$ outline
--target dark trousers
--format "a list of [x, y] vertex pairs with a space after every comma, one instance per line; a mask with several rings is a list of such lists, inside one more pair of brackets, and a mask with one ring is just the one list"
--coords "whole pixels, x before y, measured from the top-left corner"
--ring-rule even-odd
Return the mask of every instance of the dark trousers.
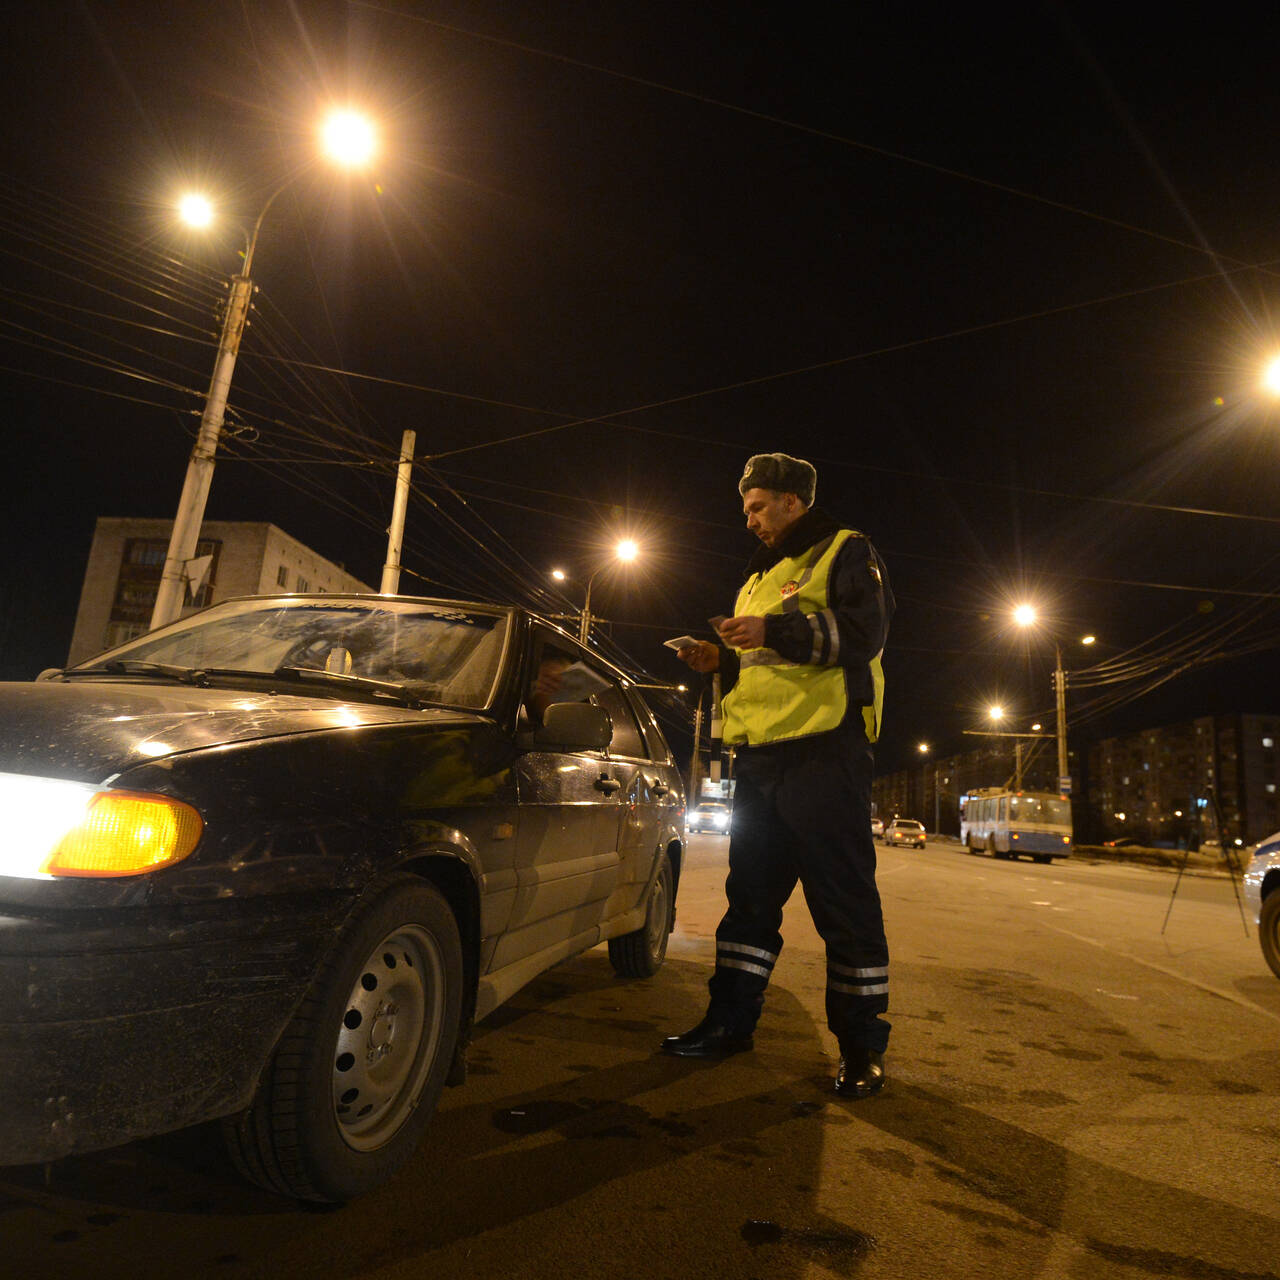
[[891, 1027], [882, 1016], [888, 1009], [888, 951], [875, 875], [876, 853], [870, 829], [871, 752], [861, 735], [844, 730], [806, 740], [738, 750], [726, 893], [728, 908], [717, 929], [717, 963], [709, 984], [712, 1011], [741, 1034], [749, 1034], [759, 1016], [767, 984], [782, 947], [782, 911], [798, 880], [827, 954], [826, 1009], [829, 1027], [844, 1050], [860, 1047], [884, 1052]]

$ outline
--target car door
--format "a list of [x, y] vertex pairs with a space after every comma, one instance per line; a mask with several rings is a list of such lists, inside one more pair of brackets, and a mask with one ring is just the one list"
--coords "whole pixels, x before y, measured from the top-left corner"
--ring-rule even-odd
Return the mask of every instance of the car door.
[[[604, 751], [563, 751], [535, 745], [519, 754], [515, 769], [519, 808], [516, 842], [517, 891], [507, 932], [497, 943], [490, 969], [523, 963], [537, 969], [594, 942], [608, 902], [618, 887], [620, 867], [617, 839], [626, 783]], [[533, 690], [543, 657], [549, 652], [565, 653], [567, 646], [557, 634], [535, 629], [524, 680], [526, 689]], [[577, 662], [577, 652], [567, 654]]]
[[657, 727], [645, 723], [652, 720], [646, 707], [615, 680], [592, 696], [592, 701], [608, 712], [615, 728], [607, 755], [614, 775], [621, 783], [621, 804], [615, 836], [620, 866], [618, 886], [606, 908], [606, 918], [622, 914], [638, 905], [648, 885], [659, 846], [671, 821], [671, 813], [680, 803], [679, 787], [673, 784], [674, 767]]

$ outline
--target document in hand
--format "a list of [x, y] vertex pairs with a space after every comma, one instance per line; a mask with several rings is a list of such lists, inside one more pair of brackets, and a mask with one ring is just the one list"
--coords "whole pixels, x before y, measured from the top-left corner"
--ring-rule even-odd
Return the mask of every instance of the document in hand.
[[558, 688], [550, 700], [554, 702], [572, 702], [583, 701], [593, 693], [608, 687], [608, 681], [597, 674], [582, 662], [576, 662], [566, 668], [562, 674]]

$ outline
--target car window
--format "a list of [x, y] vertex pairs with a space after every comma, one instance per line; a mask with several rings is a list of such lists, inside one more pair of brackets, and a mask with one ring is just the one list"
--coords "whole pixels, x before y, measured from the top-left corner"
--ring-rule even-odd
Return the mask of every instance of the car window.
[[591, 695], [591, 701], [608, 712], [613, 722], [613, 736], [609, 748], [610, 754], [635, 757], [648, 757], [646, 747], [630, 703], [619, 685], [611, 683], [605, 688], [597, 691]]

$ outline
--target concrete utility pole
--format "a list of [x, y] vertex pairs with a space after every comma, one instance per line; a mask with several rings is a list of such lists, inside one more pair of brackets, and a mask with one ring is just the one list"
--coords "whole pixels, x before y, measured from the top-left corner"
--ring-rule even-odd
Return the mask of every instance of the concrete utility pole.
[[1066, 684], [1066, 674], [1063, 669], [1060, 644], [1055, 644], [1055, 663], [1054, 684], [1056, 712], [1057, 762], [1058, 786], [1063, 787], [1063, 780], [1068, 777], [1065, 694]]
[[181, 615], [187, 583], [187, 565], [194, 558], [212, 478], [216, 449], [223, 423], [231, 380], [248, 314], [253, 285], [247, 273], [249, 257], [247, 253], [245, 273], [232, 277], [213, 375], [207, 396], [196, 441], [189, 462], [153, 610], [150, 627], [154, 629], [176, 619]]
[[385, 595], [396, 595], [399, 589], [401, 558], [407, 506], [410, 489], [416, 435], [415, 431], [404, 431], [402, 438], [391, 524], [388, 530], [387, 558], [383, 568], [379, 593]]

